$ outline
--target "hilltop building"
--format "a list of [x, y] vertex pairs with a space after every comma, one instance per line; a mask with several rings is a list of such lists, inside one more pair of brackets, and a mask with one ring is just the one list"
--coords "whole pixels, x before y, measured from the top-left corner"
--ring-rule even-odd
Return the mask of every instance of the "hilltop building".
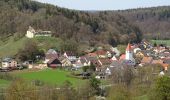
[[43, 36], [51, 37], [51, 31], [44, 31], [38, 30], [40, 31], [35, 31], [35, 29], [30, 26], [29, 25], [29, 29], [27, 31], [26, 36], [27, 38], [31, 38]]

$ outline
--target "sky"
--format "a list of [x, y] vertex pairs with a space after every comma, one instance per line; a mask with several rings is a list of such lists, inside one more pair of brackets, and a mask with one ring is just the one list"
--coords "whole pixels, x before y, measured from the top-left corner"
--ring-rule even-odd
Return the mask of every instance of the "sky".
[[78, 10], [120, 10], [136, 8], [152, 7], [161, 6], [169, 6], [170, 4], [170, 0], [37, 0], [35, 1], [39, 1], [41, 2], [53, 4], [53, 5], [57, 5], [57, 6], [66, 8]]

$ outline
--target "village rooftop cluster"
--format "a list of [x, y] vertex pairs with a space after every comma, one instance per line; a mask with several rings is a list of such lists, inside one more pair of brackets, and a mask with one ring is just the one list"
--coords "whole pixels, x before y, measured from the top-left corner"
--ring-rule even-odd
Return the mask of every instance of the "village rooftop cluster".
[[[28, 61], [22, 62], [18, 62], [14, 59], [7, 57], [2, 59], [1, 71], [10, 71], [18, 69], [23, 69], [24, 67], [30, 69], [36, 69], [57, 68], [62, 68], [70, 70], [78, 70], [83, 68], [87, 66], [94, 66], [93, 70], [96, 74], [96, 78], [102, 78], [106, 76], [112, 75], [112, 71], [116, 68], [122, 68], [123, 66], [134, 67], [134, 68], [138, 67], [142, 67], [146, 65], [153, 65], [158, 64], [161, 66], [160, 71], [162, 73], [166, 72], [170, 63], [170, 49], [167, 47], [162, 45], [153, 47], [150, 43], [145, 40], [144, 40], [139, 44], [132, 44], [128, 43], [127, 47], [123, 54], [120, 54], [120, 51], [115, 47], [110, 47], [110, 50], [106, 50], [101, 47], [100, 47], [94, 51], [88, 52], [87, 52], [82, 56], [77, 56], [74, 51], [65, 51], [64, 53], [58, 52], [54, 49], [50, 49], [46, 52], [44, 57], [39, 57], [39, 60], [41, 60], [41, 63], [34, 63], [31, 59]], [[30, 26], [27, 32], [26, 36], [29, 38], [33, 38], [35, 33], [36, 33]], [[47, 32], [45, 31], [45, 36], [51, 36], [49, 31]], [[86, 74], [88, 74], [92, 72], [89, 70], [85, 70]], [[44, 31], [40, 31], [43, 33]], [[38, 54], [37, 57], [39, 56]]]

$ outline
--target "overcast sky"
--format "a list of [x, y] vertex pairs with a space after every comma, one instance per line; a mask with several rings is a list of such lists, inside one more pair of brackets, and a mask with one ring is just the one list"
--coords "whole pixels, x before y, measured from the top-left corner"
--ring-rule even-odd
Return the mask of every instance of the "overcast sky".
[[136, 8], [151, 7], [162, 6], [166, 6], [170, 5], [170, 0], [38, 0], [36, 1], [44, 2], [56, 5], [62, 7], [71, 9], [82, 10], [118, 10], [127, 9]]

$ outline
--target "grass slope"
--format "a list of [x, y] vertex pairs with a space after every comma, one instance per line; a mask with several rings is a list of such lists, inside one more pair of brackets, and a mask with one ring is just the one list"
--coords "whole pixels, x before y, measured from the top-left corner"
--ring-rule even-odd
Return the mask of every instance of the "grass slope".
[[151, 40], [151, 43], [154, 44], [154, 43], [161, 44], [167, 44], [165, 45], [170, 46], [170, 40]]
[[46, 50], [50, 48], [58, 48], [59, 50], [60, 46], [60, 45], [62, 41], [61, 39], [53, 37], [36, 37], [32, 39], [34, 41], [38, 44], [39, 48], [45, 49]]
[[147, 95], [142, 95], [144, 96], [135, 97], [135, 99], [133, 100], [149, 100]]
[[46, 69], [46, 70], [35, 72], [31, 72], [17, 73], [16, 75], [22, 78], [30, 80], [40, 80], [45, 82], [46, 83], [52, 84], [55, 85], [53, 84], [61, 85], [67, 80], [71, 82], [73, 85], [74, 86], [78, 86], [83, 84], [87, 81], [83, 80], [74, 78], [67, 76], [71, 73], [70, 72], [56, 69], [52, 70], [53, 69]]
[[6, 80], [0, 79], [0, 88], [4, 88], [8, 86], [10, 82]]
[[24, 44], [27, 39], [28, 38], [22, 38], [16, 41], [14, 41], [13, 37], [9, 38], [7, 41], [3, 42], [1, 40], [0, 45], [0, 57], [12, 56], [15, 55], [18, 51], [20, 49], [24, 46]]
[[38, 45], [40, 49], [44, 49], [46, 50], [52, 47], [60, 48], [59, 47], [60, 42], [61, 44], [61, 40], [57, 38], [53, 37], [38, 37], [31, 39], [27, 39], [29, 38], [24, 37], [16, 41], [15, 42], [13, 37], [9, 37], [9, 39], [8, 39], [4, 42], [0, 41], [0, 58], [3, 57], [9, 56], [13, 56], [17, 54], [18, 50], [24, 48], [26, 42], [29, 40], [35, 41]]

